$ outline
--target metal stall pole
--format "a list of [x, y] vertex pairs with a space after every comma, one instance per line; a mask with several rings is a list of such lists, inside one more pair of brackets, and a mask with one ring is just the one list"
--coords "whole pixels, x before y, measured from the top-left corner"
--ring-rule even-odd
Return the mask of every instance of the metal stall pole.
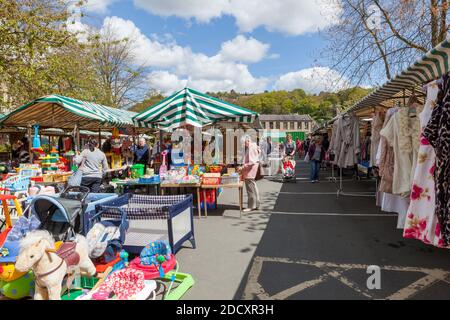
[[32, 151], [32, 128], [31, 124], [29, 124], [27, 129], [28, 139], [28, 150], [30, 157], [30, 162], [33, 163], [34, 159], [34, 155]]

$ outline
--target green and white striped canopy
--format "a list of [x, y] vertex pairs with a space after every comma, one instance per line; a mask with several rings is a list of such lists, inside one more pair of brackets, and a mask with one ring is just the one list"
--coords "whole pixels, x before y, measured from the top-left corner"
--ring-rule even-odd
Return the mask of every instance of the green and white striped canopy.
[[58, 95], [49, 95], [32, 101], [8, 114], [0, 120], [0, 126], [19, 126], [26, 127], [31, 124], [38, 124], [43, 128], [73, 128], [76, 123], [80, 129], [97, 129], [100, 127], [105, 129], [115, 127], [127, 127], [134, 126], [133, 118], [137, 113], [105, 106]]
[[225, 102], [194, 90], [189, 88], [185, 88], [149, 108], [145, 111], [137, 115], [133, 119], [137, 126], [151, 128], [155, 128], [167, 131], [188, 125], [196, 127], [202, 127], [219, 122], [227, 121], [251, 124], [257, 123], [259, 118], [259, 114], [250, 110]]
[[347, 111], [350, 112], [363, 108], [377, 106], [383, 102], [399, 94], [402, 90], [415, 88], [419, 90], [422, 85], [438, 78], [450, 71], [449, 67], [450, 57], [450, 37], [447, 37], [447, 39], [431, 50], [407, 69], [363, 99], [358, 102]]

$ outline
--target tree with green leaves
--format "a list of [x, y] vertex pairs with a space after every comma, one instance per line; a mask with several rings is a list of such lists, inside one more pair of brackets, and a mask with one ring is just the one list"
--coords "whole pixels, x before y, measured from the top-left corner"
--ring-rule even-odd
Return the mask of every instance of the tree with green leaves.
[[95, 31], [90, 37], [89, 43], [92, 53], [93, 60], [92, 62], [98, 78], [100, 88], [103, 94], [99, 102], [112, 107], [128, 107], [133, 105], [142, 99], [145, 95], [146, 88], [142, 87], [144, 70], [144, 66], [136, 66], [133, 48], [133, 38], [118, 38], [116, 32], [111, 24], [105, 24], [100, 31]]
[[[68, 81], [57, 83], [65, 72], [73, 68], [63, 61], [69, 53], [66, 49], [70, 48], [78, 50], [76, 35], [67, 30], [67, 25], [70, 21], [67, 2], [62, 0], [0, 0], [0, 104], [6, 108], [16, 107], [40, 96], [54, 92], [58, 92], [58, 86], [68, 85]], [[74, 82], [79, 80], [71, 79], [71, 87], [79, 86]], [[60, 56], [63, 51], [65, 55]]]

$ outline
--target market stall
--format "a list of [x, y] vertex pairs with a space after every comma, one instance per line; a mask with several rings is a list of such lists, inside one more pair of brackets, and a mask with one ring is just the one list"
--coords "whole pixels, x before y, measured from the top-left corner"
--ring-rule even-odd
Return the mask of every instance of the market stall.
[[[403, 237], [422, 241], [427, 244], [443, 248], [450, 248], [450, 213], [447, 207], [447, 200], [444, 195], [448, 193], [447, 186], [441, 183], [448, 178], [448, 165], [442, 147], [448, 145], [448, 137], [444, 133], [448, 124], [446, 106], [450, 91], [449, 65], [450, 57], [450, 39], [448, 38], [403, 72], [357, 103], [333, 123], [333, 144], [332, 151], [337, 157], [336, 163], [343, 167], [356, 163], [364, 148], [369, 154], [369, 165], [373, 170], [378, 183], [377, 188], [377, 203], [383, 211], [398, 213], [397, 228], [404, 230]], [[363, 130], [370, 131], [370, 139], [366, 139], [367, 145], [359, 143], [359, 137]], [[357, 119], [370, 121], [370, 127], [366, 128]]]
[[[160, 130], [161, 136], [183, 127], [193, 134], [194, 128], [215, 128], [224, 132], [225, 128], [260, 128], [259, 115], [252, 111], [217, 99], [189, 88], [185, 88], [132, 118], [138, 126]], [[240, 208], [242, 212], [242, 179], [235, 169], [237, 164], [227, 165], [214, 161], [214, 165], [205, 165], [205, 163], [196, 163], [192, 165], [194, 159], [181, 159], [180, 163], [175, 164], [165, 162], [168, 158], [164, 158], [162, 165], [159, 170], [162, 190], [185, 188], [190, 186], [197, 198], [198, 209], [201, 216], [200, 207], [204, 207], [206, 217], [208, 208], [214, 208], [217, 204], [218, 191], [224, 188], [234, 187], [239, 190]]]
[[[137, 130], [131, 119], [133, 113], [60, 96], [53, 95], [35, 100], [6, 116], [1, 123], [2, 129], [15, 133], [24, 127], [31, 142], [29, 149], [38, 155], [26, 163], [21, 163], [1, 185], [3, 204], [0, 214], [0, 223], [5, 219], [7, 230], [0, 229], [0, 295], [12, 299], [31, 297], [38, 299], [88, 300], [129, 299], [145, 300], [150, 299], [180, 299], [187, 290], [195, 284], [192, 276], [181, 272], [175, 254], [189, 240], [195, 249], [192, 207], [192, 196], [174, 197], [123, 194], [125, 186], [118, 182], [115, 190], [119, 195], [112, 193], [91, 193], [89, 188], [76, 186], [59, 191], [54, 184], [65, 183], [72, 174], [71, 165], [66, 160], [69, 155], [83, 148], [82, 134], [99, 137], [99, 141], [109, 139], [113, 155], [129, 149]], [[159, 188], [159, 176], [153, 175], [151, 169], [141, 165], [132, 165], [129, 171], [129, 177], [146, 186]], [[78, 271], [71, 275], [72, 285], [65, 285], [65, 272], [53, 272], [60, 269], [72, 267]], [[20, 254], [33, 249], [32, 256], [46, 256], [29, 266], [23, 261], [30, 256]], [[44, 135], [51, 136], [49, 149], [44, 151], [41, 145]], [[65, 258], [76, 253], [78, 257], [75, 263]], [[38, 247], [47, 248], [46, 254], [36, 251]], [[117, 142], [130, 142], [120, 149]], [[24, 238], [26, 243], [33, 243], [30, 247], [22, 246]], [[63, 140], [56, 147], [55, 138]], [[114, 285], [115, 290], [104, 293]], [[71, 242], [76, 233], [77, 242]], [[36, 268], [49, 272], [36, 272]], [[49, 278], [55, 286], [47, 284]], [[145, 173], [150, 173], [151, 177], [144, 177]], [[77, 241], [84, 236], [86, 241]], [[131, 286], [134, 292], [127, 290]]]
[[[0, 121], [1, 130], [9, 133], [26, 131], [28, 138], [28, 152], [30, 156], [29, 163], [38, 163], [42, 170], [33, 174], [43, 177], [34, 179], [39, 183], [47, 182], [57, 182], [52, 174], [61, 174], [66, 178], [71, 174], [64, 174], [74, 169], [72, 160], [77, 151], [82, 150], [84, 136], [98, 137], [100, 146], [103, 138], [119, 142], [119, 147], [106, 154], [109, 160], [110, 168], [116, 171], [125, 170], [122, 154], [121, 141], [125, 140], [124, 136], [134, 136], [138, 131], [131, 118], [137, 113], [124, 110], [112, 108], [93, 103], [57, 95], [49, 95], [32, 101], [25, 105], [4, 116]], [[48, 149], [43, 149], [40, 142], [44, 142], [44, 137], [48, 137]]]

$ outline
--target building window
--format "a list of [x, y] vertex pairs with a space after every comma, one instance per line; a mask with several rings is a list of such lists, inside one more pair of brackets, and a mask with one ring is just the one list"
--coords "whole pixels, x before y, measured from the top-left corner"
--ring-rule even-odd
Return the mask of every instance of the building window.
[[295, 130], [295, 122], [291, 122], [290, 124], [291, 126], [291, 130]]
[[305, 126], [306, 130], [309, 130], [310, 128], [309, 124], [310, 126], [310, 123], [309, 122], [305, 122]]
[[280, 122], [275, 122], [276, 127], [274, 128], [276, 129], [280, 129]]
[[302, 122], [298, 122], [298, 128], [299, 130], [303, 130], [303, 124], [302, 126], [303, 123]]

